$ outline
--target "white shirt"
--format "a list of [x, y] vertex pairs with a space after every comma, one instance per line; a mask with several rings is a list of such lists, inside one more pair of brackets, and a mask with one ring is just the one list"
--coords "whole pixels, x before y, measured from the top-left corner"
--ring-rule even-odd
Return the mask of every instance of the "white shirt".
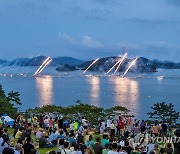
[[0, 153], [5, 149], [3, 148], [8, 148], [8, 143], [7, 145], [6, 141], [2, 147], [2, 144], [4, 141], [2, 137], [0, 139]]
[[105, 130], [105, 122], [102, 122], [101, 125]]
[[61, 149], [61, 154], [71, 154], [71, 150], [64, 148], [66, 149]]
[[148, 144], [147, 149], [148, 147], [148, 153], [150, 153], [150, 151], [154, 149], [154, 145], [155, 144], [152, 143]]
[[55, 133], [56, 137], [57, 135], [61, 135], [60, 134], [57, 129]]
[[82, 152], [80, 151], [72, 151], [71, 154], [82, 154]]
[[113, 122], [111, 125], [111, 129], [115, 129], [115, 124]]
[[70, 130], [74, 130], [74, 124], [72, 122], [70, 125]]
[[46, 127], [49, 126], [49, 119], [45, 119], [44, 122], [44, 123]]
[[40, 131], [39, 130], [36, 134], [36, 138], [40, 139], [42, 136], [42, 132]]
[[118, 154], [118, 152], [117, 151], [113, 151], [111, 150], [107, 153], [110, 154]]
[[111, 127], [111, 120], [109, 118], [107, 121], [107, 127]]
[[122, 139], [120, 142], [120, 146], [123, 147], [125, 146], [125, 143]]
[[87, 121], [86, 123], [87, 120], [86, 119], [82, 119], [82, 122], [83, 126], [87, 126]]
[[14, 154], [20, 154], [20, 152], [14, 149]]
[[120, 154], [127, 154], [127, 152], [122, 152], [124, 151], [120, 152], [118, 153]]

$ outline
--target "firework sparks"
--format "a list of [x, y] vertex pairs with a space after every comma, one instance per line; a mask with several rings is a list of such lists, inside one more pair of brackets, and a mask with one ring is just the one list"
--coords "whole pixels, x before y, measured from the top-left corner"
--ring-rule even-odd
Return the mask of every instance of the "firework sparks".
[[39, 72], [49, 60], [51, 58], [49, 57], [45, 59], [45, 60], [36, 71], [33, 76], [37, 75], [38, 73], [39, 75]]
[[135, 58], [131, 63], [127, 69], [122, 76], [123, 77], [126, 75], [130, 68], [134, 65], [138, 58]]
[[89, 66], [89, 67], [84, 70], [83, 74], [86, 73], [87, 70], [100, 59], [98, 58], [94, 60]]
[[45, 68], [52, 60], [51, 58], [48, 62], [47, 60], [47, 62], [41, 69], [38, 73], [38, 74], [42, 72]]
[[119, 63], [119, 64], [116, 69], [114, 73], [115, 75], [117, 71], [126, 57], [127, 57], [127, 53], [125, 53], [120, 62]]

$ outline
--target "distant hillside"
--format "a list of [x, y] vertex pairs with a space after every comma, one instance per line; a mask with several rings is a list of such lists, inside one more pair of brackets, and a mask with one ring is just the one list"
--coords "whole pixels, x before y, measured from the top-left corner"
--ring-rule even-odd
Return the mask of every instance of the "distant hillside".
[[[4, 62], [4, 65], [11, 66], [40, 66], [47, 57], [43, 56], [37, 56], [39, 57], [30, 58], [32, 59], [26, 58], [20, 58], [10, 61], [7, 62], [7, 60], [5, 64]], [[84, 61], [74, 58], [70, 57], [58, 57], [56, 58], [52, 58], [52, 63], [51, 61], [50, 66], [58, 66], [63, 64], [74, 65], [79, 65], [83, 63]]]
[[[119, 57], [104, 57], [106, 58], [102, 58], [97, 61], [89, 70], [92, 71], [98, 71], [102, 72], [107, 71], [119, 60]], [[134, 65], [130, 71], [137, 72], [156, 72], [157, 67], [151, 62], [151, 60], [141, 57], [137, 60], [135, 67]], [[130, 59], [126, 58], [123, 62], [118, 70], [120, 72], [125, 71], [132, 61], [134, 59]], [[79, 68], [86, 69], [93, 61], [94, 60], [90, 61], [89, 61], [82, 64], [78, 66]], [[115, 66], [114, 71], [116, 68]]]
[[163, 62], [158, 60], [152, 60], [153, 66], [154, 64], [157, 68], [168, 69], [180, 69], [180, 63], [177, 63], [166, 61]]
[[5, 60], [0, 59], [0, 65], [6, 64], [8, 62]]
[[[176, 63], [172, 62], [155, 60], [150, 60], [146, 58], [142, 57], [141, 57], [137, 59], [136, 65], [129, 71], [146, 72], [154, 72], [158, 70], [156, 69], [180, 69], [180, 63]], [[72, 66], [76, 68], [85, 69], [95, 60], [87, 61], [85, 61], [78, 59], [70, 57], [55, 57], [57, 58], [52, 58], [52, 62], [48, 65], [50, 66], [54, 66], [58, 67], [59, 66], [64, 66], [62, 67], [64, 68], [60, 67], [59, 70], [70, 70], [68, 71], [75, 70], [75, 69], [70, 68], [69, 66]], [[18, 58], [11, 61], [8, 61], [0, 59], [0, 65], [3, 66], [40, 66], [47, 57], [45, 56], [37, 56], [39, 57], [29, 58]], [[111, 56], [109, 57], [105, 57], [98, 60], [96, 64], [92, 66], [89, 70], [92, 71], [106, 71], [110, 69], [119, 59], [120, 57], [115, 56]], [[118, 71], [120, 72], [125, 70], [128, 66], [132, 59], [126, 58], [122, 64]], [[64, 65], [67, 64], [69, 65]]]
[[61, 64], [75, 65], [79, 65], [85, 62], [85, 61], [80, 60], [75, 58], [69, 57], [60, 57], [56, 58], [53, 58], [52, 63], [51, 61], [51, 65], [55, 66]]
[[78, 70], [75, 66], [71, 66], [67, 64], [61, 64], [63, 65], [59, 65], [56, 69], [56, 70], [61, 72], [74, 71]]

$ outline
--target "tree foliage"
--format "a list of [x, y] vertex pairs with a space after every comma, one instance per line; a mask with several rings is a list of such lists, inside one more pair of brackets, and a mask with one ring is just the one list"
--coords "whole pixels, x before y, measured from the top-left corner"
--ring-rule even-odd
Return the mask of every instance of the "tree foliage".
[[97, 125], [100, 121], [105, 120], [107, 116], [112, 115], [116, 115], [118, 110], [119, 113], [126, 114], [130, 113], [129, 112], [129, 110], [124, 107], [118, 106], [108, 109], [106, 109], [99, 107], [87, 104], [83, 104], [82, 102], [78, 100], [75, 105], [70, 106], [66, 107], [58, 106], [53, 105], [53, 106], [50, 105], [41, 107], [37, 107], [34, 109], [30, 109], [26, 111], [28, 114], [31, 113], [42, 114], [46, 112], [49, 113], [54, 113], [58, 116], [59, 115], [64, 115], [66, 119], [67, 120], [72, 121], [76, 121], [81, 122], [82, 117], [86, 117], [89, 121], [91, 125]]
[[1, 83], [0, 86], [0, 100], [5, 98], [6, 97], [5, 92], [3, 89]]
[[164, 120], [168, 122], [166, 123], [173, 124], [171, 123], [176, 122], [179, 117], [179, 115], [180, 113], [175, 111], [174, 109], [174, 105], [172, 103], [168, 104], [167, 104], [164, 102], [160, 103], [157, 103], [153, 105], [155, 106], [151, 107], [153, 111], [154, 112], [148, 112], [149, 118], [155, 121], [164, 121]]
[[9, 94], [8, 92], [8, 96], [6, 96], [5, 91], [3, 89], [1, 83], [0, 85], [0, 115], [4, 115], [2, 114], [7, 113], [9, 116], [14, 117], [16, 116], [18, 112], [16, 111], [18, 111], [16, 107], [13, 105], [15, 105], [14, 102], [19, 105], [21, 105], [21, 102], [19, 96], [21, 95], [17, 92], [13, 92], [12, 90]]
[[12, 91], [8, 93], [7, 100], [11, 102], [12, 104], [14, 102], [19, 105], [22, 105], [21, 101], [19, 97], [20, 96], [19, 92], [16, 92]]

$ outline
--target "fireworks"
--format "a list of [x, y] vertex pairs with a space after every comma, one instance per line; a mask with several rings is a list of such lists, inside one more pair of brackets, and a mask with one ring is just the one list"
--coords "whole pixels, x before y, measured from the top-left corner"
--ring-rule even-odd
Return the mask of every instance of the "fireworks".
[[[47, 66], [48, 65], [49, 65], [52, 60], [50, 57], [47, 57], [44, 61], [39, 67], [36, 71], [33, 76], [37, 76], [36, 75], [41, 73]], [[122, 57], [108, 70], [106, 74], [108, 74], [110, 72], [117, 66], [117, 68], [115, 70], [114, 74], [117, 72], [120, 67], [127, 56], [127, 53], [126, 53], [122, 56], [124, 57]], [[126, 70], [123, 74], [122, 77], [124, 77], [128, 72], [133, 65], [134, 65], [138, 58], [135, 58], [130, 64]], [[98, 58], [94, 60], [83, 72], [83, 74], [87, 72], [90, 68], [91, 67], [100, 59]]]
[[123, 77], [126, 75], [130, 68], [134, 65], [138, 58], [135, 58], [131, 63], [127, 69], [122, 76]]
[[94, 60], [88, 67], [88, 68], [85, 69], [83, 73], [83, 74], [86, 73], [87, 70], [100, 59], [98, 58]]
[[121, 61], [120, 60], [116, 62], [108, 71], [107, 73], [106, 71], [106, 75], [117, 65], [119, 65], [117, 64]]
[[41, 69], [38, 73], [38, 74], [42, 72], [45, 68], [52, 60], [51, 58]]
[[119, 63], [119, 64], [116, 69], [114, 73], [115, 74], [119, 68], [126, 57], [127, 55], [127, 53], [125, 53], [120, 62]]
[[53, 60], [49, 58], [51, 57], [49, 57], [47, 58], [46, 59], [40, 66], [36, 71], [33, 76], [34, 76], [42, 72], [47, 65]]
[[[125, 53], [125, 55], [119, 60], [110, 68], [106, 74], [106, 75], [110, 72], [111, 72], [112, 69], [117, 65], [119, 66], [116, 68], [115, 73], [117, 71], [123, 61], [127, 55], [127, 53]], [[119, 64], [120, 65], [118, 65], [118, 64]]]

